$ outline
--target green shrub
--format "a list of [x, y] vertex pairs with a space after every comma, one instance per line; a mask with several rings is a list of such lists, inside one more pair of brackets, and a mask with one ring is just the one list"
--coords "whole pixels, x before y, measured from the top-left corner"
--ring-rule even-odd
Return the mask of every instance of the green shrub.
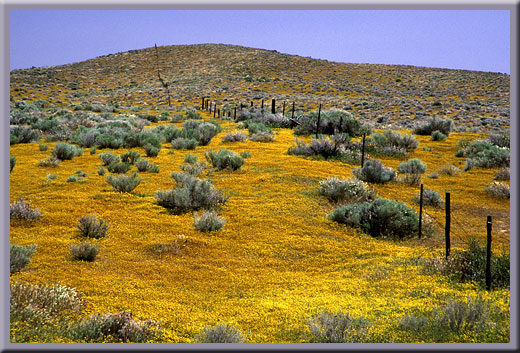
[[222, 138], [222, 142], [241, 142], [246, 140], [248, 136], [247, 135], [247, 134], [240, 132], [232, 132], [228, 133]]
[[229, 169], [236, 170], [240, 168], [244, 163], [244, 159], [234, 152], [226, 149], [221, 149], [217, 152], [213, 151], [206, 152], [205, 156], [209, 163], [215, 168], [219, 170]]
[[42, 144], [40, 142], [39, 146], [39, 150], [42, 151], [47, 151], [49, 147], [48, 145]]
[[70, 332], [73, 339], [80, 340], [84, 340], [88, 342], [106, 342], [108, 339], [110, 342], [137, 343], [143, 343], [151, 340], [157, 336], [158, 323], [150, 320], [142, 321], [133, 318], [131, 313], [123, 311], [118, 313], [100, 314], [94, 314], [89, 317], [82, 320], [74, 326]]
[[507, 147], [500, 147], [483, 140], [475, 140], [464, 150], [464, 156], [467, 158], [465, 168], [466, 171], [476, 166], [488, 168], [501, 167], [510, 167], [510, 149]]
[[20, 126], [10, 127], [10, 145], [21, 143], [29, 143], [40, 140], [40, 135], [38, 131], [33, 129]]
[[[327, 111], [322, 111], [320, 114], [320, 120], [319, 133], [329, 135], [336, 134], [337, 131], [347, 134], [352, 137], [362, 136], [365, 132], [368, 136], [373, 130], [371, 126], [353, 117], [352, 114], [344, 110], [336, 109], [333, 108]], [[295, 134], [300, 135], [310, 135], [316, 132], [318, 117], [318, 111], [312, 111], [298, 118], [298, 124], [294, 129]]]
[[66, 143], [57, 142], [52, 151], [52, 156], [57, 159], [62, 160], [70, 160], [76, 156], [81, 156], [83, 153], [83, 149], [77, 147]]
[[222, 323], [211, 327], [205, 326], [203, 330], [197, 337], [197, 342], [202, 343], [245, 343], [245, 339], [242, 333], [238, 329], [233, 326], [229, 324], [222, 324]]
[[186, 154], [184, 157], [184, 163], [193, 163], [197, 162], [199, 156], [191, 154]]
[[354, 227], [358, 227], [363, 231], [374, 237], [378, 237], [394, 239], [410, 238], [418, 234], [418, 216], [415, 211], [401, 202], [393, 201], [380, 198], [376, 198], [374, 201], [345, 205], [335, 209], [329, 216], [331, 220]]
[[98, 175], [102, 176], [105, 175], [106, 171], [103, 167], [100, 167], [98, 171], [97, 170]]
[[69, 176], [66, 180], [66, 182], [76, 182], [82, 180], [82, 178], [80, 177], [74, 176], [76, 175], [73, 175]]
[[146, 160], [141, 158], [134, 162], [134, 164], [139, 172], [143, 172], [147, 171], [150, 165], [148, 161], [149, 160]]
[[[441, 196], [439, 192], [424, 188], [423, 191], [423, 205], [426, 205], [436, 207], [440, 207], [443, 205], [443, 201]], [[419, 203], [420, 201], [420, 193], [415, 196], [414, 201], [414, 202]]]
[[198, 141], [196, 139], [179, 137], [179, 138], [174, 139], [171, 143], [172, 148], [176, 149], [191, 150], [195, 149], [198, 145]]
[[79, 169], [75, 171], [76, 172], [74, 173], [80, 177], [86, 177], [87, 175], [88, 174], [84, 172], [80, 169]]
[[459, 332], [463, 330], [469, 330], [473, 329], [478, 325], [484, 325], [487, 323], [488, 303], [483, 301], [480, 295], [478, 297], [472, 298], [468, 296], [467, 302], [450, 300], [447, 304], [435, 309], [434, 312], [435, 318], [433, 323], [435, 327], [445, 329], [454, 332]]
[[152, 163], [150, 163], [148, 167], [148, 172], [153, 173], [158, 173], [160, 172], [160, 168], [156, 165]]
[[132, 164], [130, 165], [134, 165], [135, 161], [139, 159], [140, 157], [140, 153], [136, 151], [129, 151], [120, 155], [120, 158], [122, 162]]
[[131, 169], [131, 165], [129, 163], [121, 162], [119, 163], [115, 162], [110, 164], [107, 166], [108, 171], [112, 173], [123, 174], [127, 172]]
[[22, 246], [15, 244], [10, 244], [10, 274], [14, 273], [19, 272], [26, 266], [30, 263], [32, 257], [36, 249], [37, 245], [35, 244], [27, 246]]
[[134, 174], [116, 176], [110, 175], [106, 177], [106, 182], [112, 186], [115, 191], [120, 192], [130, 192], [136, 188], [140, 184], [142, 180], [136, 172], [132, 173]]
[[260, 132], [267, 132], [271, 133], [271, 129], [267, 126], [262, 123], [254, 123], [252, 122], [247, 125], [249, 135], [253, 135]]
[[180, 165], [181, 170], [184, 172], [194, 176], [197, 177], [201, 175], [207, 167], [206, 163], [202, 162], [197, 162], [189, 164], [184, 164]]
[[79, 243], [70, 245], [70, 252], [73, 259], [75, 260], [91, 262], [94, 261], [99, 251], [99, 249], [97, 245], [86, 242]]
[[10, 156], [10, 174], [14, 168], [16, 164], [16, 162], [17, 160], [15, 156]]
[[374, 199], [376, 194], [374, 189], [364, 182], [358, 179], [343, 179], [335, 177], [330, 177], [330, 178], [320, 181], [320, 194], [326, 197], [333, 202], [362, 202]]
[[438, 172], [438, 173], [448, 175], [450, 176], [457, 175], [461, 172], [460, 168], [459, 168], [452, 164], [448, 164], [450, 165], [444, 165]]
[[41, 214], [38, 208], [31, 206], [30, 202], [26, 201], [23, 197], [19, 197], [19, 199], [13, 203], [10, 204], [10, 219], [17, 220], [33, 220], [40, 219]]
[[434, 117], [429, 119], [424, 123], [418, 126], [414, 129], [413, 133], [419, 135], [432, 135], [433, 131], [438, 131], [447, 136], [449, 135], [453, 127], [453, 123], [451, 119], [443, 119], [436, 117]]
[[503, 167], [496, 171], [494, 176], [494, 180], [510, 180], [510, 168], [507, 167]]
[[248, 151], [244, 151], [240, 153], [240, 157], [242, 157], [244, 159], [251, 158], [251, 153]]
[[454, 154], [456, 158], [464, 157], [464, 151], [465, 150], [461, 149], [459, 150]]
[[510, 188], [508, 184], [500, 182], [495, 181], [490, 184], [486, 187], [486, 191], [490, 196], [500, 198], [510, 199]]
[[104, 166], [107, 166], [114, 163], [119, 163], [120, 161], [120, 157], [116, 156], [114, 153], [110, 152], [106, 152], [98, 155], [98, 156], [101, 160]]
[[144, 148], [146, 156], [149, 157], [156, 157], [159, 153], [161, 148], [151, 145], [146, 145], [142, 148]]
[[219, 217], [215, 211], [205, 211], [200, 215], [194, 214], [194, 225], [197, 230], [203, 232], [207, 232], [216, 231], [222, 229], [226, 222], [224, 218]]
[[414, 158], [415, 159], [411, 159], [406, 162], [402, 162], [398, 165], [397, 169], [400, 173], [419, 174], [424, 174], [426, 171], [426, 166], [420, 159]]
[[504, 132], [502, 133], [494, 134], [490, 134], [487, 139], [487, 141], [493, 145], [500, 147], [510, 148], [510, 136], [508, 132]]
[[367, 319], [363, 318], [356, 318], [347, 313], [340, 311], [334, 313], [324, 310], [320, 313], [312, 316], [308, 322], [308, 326], [313, 336], [311, 342], [316, 343], [343, 343], [364, 342], [370, 326]]
[[47, 176], [47, 180], [55, 180], [57, 179], [57, 175], [55, 174], [48, 174]]
[[92, 146], [90, 149], [90, 154], [92, 155], [96, 154], [97, 150], [97, 147], [96, 146]]
[[350, 141], [350, 137], [347, 135], [336, 134], [331, 138], [317, 138], [319, 139], [312, 138], [310, 144], [306, 144], [305, 142], [296, 139], [296, 146], [290, 147], [287, 153], [291, 155], [317, 156], [321, 156], [326, 159], [338, 156], [342, 154], [345, 150], [345, 145]]
[[76, 226], [79, 232], [80, 236], [84, 237], [97, 239], [106, 237], [109, 229], [109, 225], [102, 218], [98, 218], [95, 214], [91, 214], [86, 216], [80, 217]]
[[191, 210], [206, 209], [210, 209], [220, 204], [224, 204], [228, 199], [207, 180], [201, 180], [189, 174], [173, 172], [172, 176], [178, 184], [177, 188], [165, 191], [159, 190], [155, 196], [159, 205], [171, 210], [176, 213], [183, 213]]
[[445, 141], [447, 137], [446, 135], [441, 132], [437, 130], [436, 130], [431, 133], [431, 141]]
[[362, 168], [357, 168], [352, 171], [357, 178], [366, 182], [377, 183], [383, 184], [392, 181], [396, 177], [396, 172], [390, 168], [386, 168], [381, 161], [376, 159], [377, 160], [366, 160]]

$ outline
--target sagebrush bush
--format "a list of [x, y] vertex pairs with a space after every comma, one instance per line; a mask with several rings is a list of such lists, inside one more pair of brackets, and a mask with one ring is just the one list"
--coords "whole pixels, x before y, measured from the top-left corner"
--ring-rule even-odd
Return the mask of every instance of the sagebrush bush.
[[104, 166], [107, 166], [111, 164], [118, 163], [121, 161], [120, 157], [111, 152], [106, 152], [98, 155]]
[[335, 177], [330, 177], [320, 182], [320, 194], [326, 197], [333, 202], [362, 202], [371, 200], [375, 198], [376, 192], [371, 186], [360, 180], [355, 178], [347, 179], [343, 179]]
[[247, 125], [248, 132], [250, 136], [262, 132], [266, 132], [271, 133], [271, 128], [262, 123], [259, 123], [249, 122]]
[[224, 218], [218, 216], [218, 214], [214, 211], [203, 211], [201, 215], [195, 214], [194, 217], [194, 225], [196, 229], [202, 232], [209, 232], [216, 231], [222, 229], [226, 222]]
[[218, 152], [212, 151], [205, 152], [205, 157], [212, 166], [217, 169], [220, 170], [228, 169], [235, 170], [239, 169], [244, 163], [244, 159], [234, 152], [226, 149], [220, 149]]
[[461, 169], [452, 164], [448, 164], [450, 165], [446, 165], [442, 166], [440, 170], [438, 170], [438, 173], [448, 175], [450, 176], [457, 175], [460, 173], [461, 173]]
[[434, 118], [429, 118], [426, 122], [416, 127], [413, 131], [414, 134], [421, 135], [432, 135], [433, 131], [438, 131], [447, 137], [449, 135], [453, 127], [453, 123], [451, 119], [444, 119], [436, 117], [432, 117]]
[[324, 310], [321, 313], [313, 315], [308, 321], [308, 327], [313, 336], [310, 342], [317, 343], [357, 343], [364, 342], [369, 329], [370, 325], [367, 319], [354, 317], [348, 313], [343, 313], [341, 310], [335, 313]]
[[103, 167], [100, 167], [97, 172], [99, 176], [100, 175], [101, 176], [105, 175], [106, 171]]
[[496, 171], [494, 176], [494, 180], [510, 180], [510, 168], [501, 168]]
[[99, 247], [97, 245], [87, 242], [82, 242], [80, 243], [72, 244], [69, 249], [72, 257], [75, 260], [91, 262], [94, 261], [99, 251]]
[[490, 184], [486, 187], [486, 191], [489, 195], [493, 197], [510, 199], [510, 188], [508, 184], [500, 182], [495, 181]]
[[80, 217], [76, 226], [79, 232], [79, 235], [83, 237], [97, 239], [106, 237], [108, 233], [109, 227], [108, 223], [107, 223], [101, 218], [98, 219], [97, 215], [93, 214], [88, 215]]
[[81, 179], [83, 178], [73, 175], [69, 176], [66, 180], [66, 182], [76, 182], [84, 179]]
[[12, 274], [18, 272], [20, 272], [23, 268], [29, 264], [37, 246], [36, 244], [26, 246], [22, 246], [15, 244], [10, 244], [10, 273]]
[[55, 168], [58, 167], [61, 161], [58, 159], [52, 156], [44, 160], [39, 160], [38, 165], [38, 166], [45, 167], [51, 167]]
[[149, 144], [144, 146], [143, 146], [145, 153], [147, 157], [156, 157], [159, 153], [161, 149], [159, 145], [159, 147]]
[[390, 168], [385, 167], [381, 161], [376, 159], [377, 160], [369, 160], [365, 161], [362, 168], [357, 168], [352, 171], [357, 178], [366, 182], [377, 183], [383, 184], [392, 181], [396, 176], [396, 172]]
[[150, 164], [148, 161], [148, 160], [140, 158], [134, 162], [134, 164], [139, 172], [144, 172], [148, 170]]
[[19, 197], [19, 199], [13, 203], [10, 203], [10, 219], [19, 220], [33, 220], [40, 219], [41, 214], [38, 208], [31, 206], [30, 202], [26, 201], [24, 197]]
[[431, 141], [445, 141], [447, 137], [446, 135], [441, 132], [437, 130], [436, 130], [431, 133]]
[[466, 171], [476, 166], [485, 168], [504, 167], [510, 167], [510, 149], [507, 147], [501, 147], [484, 140], [474, 140], [464, 151], [464, 156], [467, 158], [465, 168]]
[[418, 233], [418, 216], [415, 211], [401, 202], [377, 198], [374, 201], [344, 205], [336, 209], [329, 214], [329, 219], [348, 226], [357, 227], [373, 237], [378, 237], [394, 239], [410, 238], [415, 237]]
[[311, 137], [311, 142], [309, 145], [303, 141], [296, 139], [296, 146], [291, 146], [287, 153], [293, 155], [316, 156], [321, 156], [326, 159], [337, 156], [339, 156], [345, 152], [345, 145], [350, 141], [350, 137], [345, 134], [337, 134], [330, 138], [329, 137], [316, 139]]
[[158, 204], [177, 213], [183, 213], [190, 210], [207, 209], [213, 208], [219, 204], [223, 204], [227, 201], [227, 197], [222, 194], [220, 190], [216, 189], [210, 181], [206, 180], [201, 180], [187, 173], [172, 172], [172, 177], [178, 184], [177, 188], [165, 191], [159, 190], [155, 195]]
[[184, 163], [193, 163], [197, 162], [199, 156], [191, 154], [186, 154], [184, 157]]
[[251, 157], [251, 153], [248, 151], [244, 151], [240, 153], [240, 157], [243, 157], [241, 158], [246, 159]]
[[206, 163], [204, 162], [194, 162], [196, 163], [192, 163], [184, 164], [180, 165], [181, 170], [184, 172], [194, 176], [197, 177], [201, 175], [207, 167]]
[[249, 137], [250, 140], [256, 142], [271, 142], [275, 140], [274, 136], [272, 133], [265, 131], [261, 131], [253, 134]]
[[38, 131], [33, 129], [20, 126], [10, 127], [10, 145], [21, 143], [29, 143], [37, 141], [40, 139], [40, 135]]
[[189, 150], [193, 150], [198, 146], [198, 142], [196, 139], [179, 137], [179, 138], [174, 139], [171, 143], [172, 148], [177, 149]]
[[152, 163], [150, 163], [148, 167], [148, 172], [153, 173], [158, 173], [160, 172], [160, 168], [156, 165]]
[[248, 137], [248, 135], [242, 132], [229, 132], [222, 138], [222, 142], [240, 142], [245, 141]]
[[142, 180], [136, 172], [129, 175], [123, 175], [117, 176], [111, 175], [107, 176], [105, 180], [113, 187], [115, 191], [122, 192], [130, 192], [136, 188], [140, 184]]
[[467, 302], [459, 301], [455, 301], [450, 299], [448, 303], [434, 310], [435, 320], [433, 324], [436, 327], [447, 329], [453, 332], [459, 332], [463, 330], [470, 330], [474, 328], [478, 325], [487, 325], [488, 303], [483, 301], [481, 295], [474, 298], [468, 297]]
[[76, 156], [81, 156], [83, 153], [83, 149], [80, 148], [70, 144], [58, 142], [54, 147], [52, 151], [52, 156], [57, 159], [62, 160], [70, 160], [74, 158]]
[[[426, 205], [436, 207], [440, 207], [443, 205], [443, 201], [441, 196], [439, 192], [427, 188], [423, 188], [423, 205]], [[414, 202], [419, 203], [420, 201], [420, 193], [418, 193], [414, 198]]]
[[74, 326], [71, 332], [72, 338], [84, 340], [88, 342], [103, 342], [110, 338], [111, 341], [122, 342], [143, 343], [155, 338], [158, 333], [158, 329], [159, 323], [151, 320], [141, 321], [133, 318], [131, 313], [123, 311], [118, 313], [100, 314], [94, 314], [89, 317], [82, 320]]
[[136, 151], [128, 151], [120, 155], [120, 158], [122, 162], [134, 165], [135, 161], [139, 159], [140, 157], [140, 153]]
[[402, 162], [398, 165], [397, 169], [400, 173], [419, 174], [424, 174], [426, 171], [426, 166], [420, 159], [414, 158], [412, 159], [411, 159], [406, 162]]
[[131, 169], [131, 165], [129, 163], [123, 162], [115, 162], [108, 165], [107, 166], [107, 170], [112, 173], [121, 174], [123, 174], [127, 172]]
[[[468, 241], [464, 250], [456, 251], [452, 251], [447, 259], [443, 257], [441, 258], [424, 258], [421, 263], [426, 273], [440, 273], [448, 277], [457, 282], [469, 282], [473, 281], [483, 288], [486, 285], [485, 280], [485, 272], [487, 257], [486, 245], [479, 242], [476, 238], [472, 237]], [[498, 253], [492, 252], [491, 257], [491, 288], [509, 288], [510, 284], [510, 253]]]
[[16, 164], [16, 162], [17, 160], [15, 156], [10, 156], [10, 173], [12, 172]]
[[161, 255], [172, 254], [174, 255], [179, 253], [184, 248], [188, 245], [189, 241], [187, 237], [179, 233], [174, 240], [167, 243], [157, 243], [153, 244], [151, 248], [150, 247], [151, 252], [157, 255]]
[[245, 338], [243, 334], [238, 329], [231, 325], [226, 323], [225, 325], [221, 323], [211, 327], [207, 326], [204, 327], [202, 332], [197, 336], [197, 342], [202, 343], [245, 343]]
[[510, 148], [510, 136], [508, 132], [502, 132], [504, 133], [491, 134], [488, 136], [487, 141], [493, 145], [495, 145], [499, 147], [505, 147]]
[[378, 152], [383, 152], [390, 149], [397, 150], [402, 149], [405, 151], [412, 151], [416, 149], [419, 145], [419, 143], [414, 136], [409, 134], [405, 134], [401, 135], [399, 132], [391, 130], [386, 130], [382, 133], [378, 132], [368, 137], [366, 141], [367, 146], [372, 146]]
[[49, 145], [41, 144], [40, 142], [39, 146], [39, 150], [42, 151], [47, 151], [49, 147]]
[[[353, 117], [351, 113], [344, 110], [334, 108], [327, 111], [322, 111], [320, 114], [320, 118], [319, 133], [328, 135], [332, 135], [339, 131], [353, 137], [362, 136], [364, 133], [368, 135], [373, 131], [373, 127]], [[312, 111], [298, 118], [298, 124], [294, 129], [295, 134], [300, 135], [307, 135], [314, 134], [316, 131], [318, 119], [318, 111]]]

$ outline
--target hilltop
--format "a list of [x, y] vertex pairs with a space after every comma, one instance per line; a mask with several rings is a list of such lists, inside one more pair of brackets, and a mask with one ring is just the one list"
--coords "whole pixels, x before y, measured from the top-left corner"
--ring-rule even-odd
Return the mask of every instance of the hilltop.
[[[278, 101], [295, 102], [298, 110], [316, 109], [320, 103], [326, 108], [336, 107], [352, 111], [357, 117], [392, 127], [410, 128], [418, 119], [435, 115], [452, 118], [460, 131], [490, 132], [509, 127], [510, 76], [506, 74], [393, 65], [359, 64], [340, 63], [280, 53], [276, 51], [221, 44], [158, 46], [159, 72], [169, 86], [174, 105], [196, 105], [204, 95], [217, 103], [268, 100], [275, 97]], [[85, 102], [126, 106], [163, 107], [167, 104], [165, 91], [157, 76], [157, 59], [155, 47], [107, 55], [76, 63], [59, 66], [15, 70], [11, 71], [11, 101], [47, 99], [54, 104], [68, 106]]]

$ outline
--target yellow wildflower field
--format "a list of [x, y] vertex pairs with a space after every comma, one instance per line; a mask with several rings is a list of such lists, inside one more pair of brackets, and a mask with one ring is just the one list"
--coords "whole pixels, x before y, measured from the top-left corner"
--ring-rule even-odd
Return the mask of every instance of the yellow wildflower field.
[[[336, 161], [320, 161], [286, 154], [295, 143], [295, 136], [290, 129], [275, 129], [275, 141], [266, 143], [252, 141], [225, 143], [220, 140], [228, 132], [236, 130], [235, 122], [221, 121], [223, 129], [207, 146], [201, 146], [192, 151], [174, 150], [165, 144], [157, 157], [145, 157], [160, 168], [160, 173], [139, 173], [143, 180], [132, 194], [116, 192], [97, 172], [102, 164], [97, 154], [111, 150], [100, 149], [92, 156], [87, 148], [82, 155], [61, 163], [57, 168], [38, 166], [38, 161], [48, 158], [55, 143], [48, 141], [49, 151], [40, 151], [38, 143], [12, 145], [9, 153], [17, 158], [16, 166], [10, 175], [10, 202], [23, 196], [42, 212], [41, 220], [34, 222], [11, 221], [10, 244], [37, 244], [37, 249], [29, 265], [22, 272], [11, 275], [11, 281], [19, 280], [34, 283], [61, 284], [75, 288], [91, 303], [84, 314], [129, 311], [137, 318], [160, 321], [164, 333], [159, 342], [190, 343], [205, 326], [228, 322], [245, 333], [249, 343], [304, 342], [308, 318], [322, 310], [346, 312], [369, 319], [373, 336], [382, 335], [390, 342], [409, 342], [408, 334], [398, 328], [398, 318], [413, 313], [427, 311], [452, 299], [464, 300], [479, 294], [509, 313], [509, 288], [483, 292], [475, 283], [453, 284], [443, 276], [424, 274], [417, 258], [444, 255], [444, 209], [425, 206], [423, 211], [433, 218], [437, 232], [432, 236], [398, 242], [376, 239], [357, 230], [334, 222], [326, 217], [335, 207], [318, 192], [320, 181], [331, 176], [350, 178], [356, 166]], [[420, 146], [406, 158], [420, 158], [428, 167], [422, 181], [425, 187], [442, 193], [451, 192], [452, 211], [452, 249], [462, 248], [471, 235], [486, 240], [486, 215], [493, 215], [493, 252], [501, 252], [509, 249], [509, 201], [491, 197], [484, 190], [492, 181], [496, 169], [475, 168], [453, 175], [439, 173], [438, 179], [425, 176], [452, 164], [464, 170], [464, 159], [455, 157], [458, 140], [485, 137], [474, 133], [452, 133], [444, 142], [433, 142], [426, 136], [417, 136]], [[205, 152], [222, 148], [238, 152], [249, 151], [251, 156], [238, 171], [212, 171], [208, 176], [217, 188], [225, 191], [231, 197], [218, 213], [227, 220], [223, 230], [209, 233], [198, 232], [194, 227], [192, 212], [174, 216], [156, 203], [155, 192], [176, 187], [170, 173], [181, 170], [185, 154], [195, 154], [203, 161]], [[95, 262], [73, 261], [68, 247], [79, 240], [75, 228], [79, 217], [95, 213], [110, 225], [108, 236], [94, 241], [101, 247]], [[401, 201], [418, 211], [420, 206], [412, 200], [420, 188], [400, 182], [374, 186], [380, 197]], [[177, 254], [158, 255], [152, 251], [154, 244], [172, 242], [181, 234], [187, 239], [187, 245]], [[376, 157], [395, 170], [402, 160], [392, 157]], [[87, 173], [84, 182], [66, 182], [79, 169]], [[118, 156], [130, 149], [112, 150]], [[47, 174], [56, 174], [57, 179], [48, 181]], [[208, 112], [201, 112], [205, 120], [212, 118]], [[132, 148], [140, 154], [145, 155], [143, 148]]]

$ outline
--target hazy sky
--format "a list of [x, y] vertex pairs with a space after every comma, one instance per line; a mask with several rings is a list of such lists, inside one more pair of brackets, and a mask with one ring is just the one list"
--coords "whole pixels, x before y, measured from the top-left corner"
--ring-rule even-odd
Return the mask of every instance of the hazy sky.
[[164, 45], [208, 43], [220, 43], [275, 50], [284, 53], [342, 62], [357, 63], [396, 64], [510, 73], [510, 14], [508, 10], [410, 10], [406, 11], [392, 10], [275, 10], [156, 10], [152, 11], [128, 10], [66, 10], [10, 10], [10, 69], [59, 65], [86, 60], [99, 56], [135, 49]]

